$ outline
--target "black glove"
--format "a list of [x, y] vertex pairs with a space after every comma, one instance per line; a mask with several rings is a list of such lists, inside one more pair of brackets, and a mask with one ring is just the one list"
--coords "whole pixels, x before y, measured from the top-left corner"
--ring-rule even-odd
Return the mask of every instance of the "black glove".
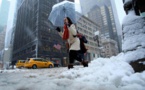
[[56, 29], [59, 33], [61, 30], [58, 26]]

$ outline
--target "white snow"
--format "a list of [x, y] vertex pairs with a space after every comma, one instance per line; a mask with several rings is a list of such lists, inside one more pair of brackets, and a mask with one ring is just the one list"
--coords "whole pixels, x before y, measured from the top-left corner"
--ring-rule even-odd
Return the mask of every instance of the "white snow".
[[145, 57], [145, 49], [139, 48], [138, 49], [133, 51], [129, 51], [125, 53], [123, 53], [121, 54], [122, 58], [121, 56], [122, 60], [123, 60], [127, 62], [135, 61], [139, 59], [141, 59]]
[[89, 67], [84, 68], [83, 66], [76, 66], [72, 69], [68, 70], [67, 67], [62, 68], [42, 69], [32, 70], [34, 69], [27, 69], [17, 70], [14, 72], [6, 72], [0, 73], [0, 90], [145, 90], [145, 71], [140, 73], [134, 73], [134, 72], [132, 68], [123, 58], [125, 54], [122, 53], [118, 55], [119, 56], [104, 59], [102, 58], [95, 59], [89, 63]]
[[130, 11], [128, 15], [124, 18], [123, 25], [123, 30], [124, 38], [122, 46], [123, 51], [127, 51], [136, 49], [138, 46], [145, 47], [145, 41], [144, 43], [145, 37], [145, 28], [144, 23], [145, 25], [145, 19], [144, 21], [143, 17], [139, 16], [135, 16], [133, 11]]
[[123, 56], [125, 61], [130, 62], [130, 61], [134, 61], [140, 59], [145, 58], [145, 41], [144, 43], [145, 37], [145, 19], [141, 16], [137, 16], [135, 15], [133, 10], [129, 11], [129, 14], [124, 18], [123, 23], [123, 37], [122, 50], [125, 52]]
[[0, 70], [0, 73], [13, 73], [20, 72], [24, 72], [28, 70], [23, 70], [19, 69], [15, 68], [17, 69], [6, 70], [8, 69], [2, 70]]

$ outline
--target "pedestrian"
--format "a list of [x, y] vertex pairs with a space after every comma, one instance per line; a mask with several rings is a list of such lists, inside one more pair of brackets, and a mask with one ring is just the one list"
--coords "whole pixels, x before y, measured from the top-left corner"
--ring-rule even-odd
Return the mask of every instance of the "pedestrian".
[[[84, 67], [87, 67], [89, 65], [85, 64], [84, 62], [87, 62], [85, 61], [84, 56], [87, 53], [87, 49], [84, 43], [87, 43], [88, 42], [85, 36], [77, 31], [77, 36], [79, 39], [80, 40], [80, 49], [78, 53], [78, 58], [81, 58], [82, 59], [82, 61], [84, 61], [84, 62], [81, 62], [84, 63], [83, 65], [84, 65]], [[79, 60], [79, 59], [78, 60]]]
[[136, 15], [139, 15], [145, 17], [145, 0], [132, 0], [133, 5]]
[[84, 67], [88, 66], [88, 62], [85, 62], [82, 57], [79, 57], [80, 47], [80, 40], [77, 36], [77, 31], [75, 25], [74, 25], [69, 17], [65, 17], [67, 18], [64, 18], [64, 28], [63, 33], [58, 26], [56, 29], [59, 33], [63, 40], [67, 40], [69, 49], [69, 60], [68, 69], [73, 68], [74, 61], [77, 60], [81, 62], [84, 66]]

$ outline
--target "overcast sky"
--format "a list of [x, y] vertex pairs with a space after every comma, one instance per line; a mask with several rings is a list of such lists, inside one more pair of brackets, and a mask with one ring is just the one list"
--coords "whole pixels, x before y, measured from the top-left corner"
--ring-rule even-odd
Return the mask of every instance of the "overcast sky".
[[1, 0], [0, 1], [0, 8], [1, 6]]
[[125, 15], [125, 13], [123, 9], [123, 4], [122, 0], [114, 0], [115, 2], [118, 15], [120, 23], [122, 24], [122, 21]]

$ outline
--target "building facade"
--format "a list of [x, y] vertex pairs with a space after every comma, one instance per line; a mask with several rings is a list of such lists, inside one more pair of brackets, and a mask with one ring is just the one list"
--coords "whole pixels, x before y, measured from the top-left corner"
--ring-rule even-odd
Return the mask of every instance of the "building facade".
[[104, 57], [110, 58], [112, 56], [116, 56], [118, 53], [118, 49], [117, 42], [115, 40], [109, 39], [103, 39], [101, 40], [102, 46], [102, 50], [104, 50], [100, 53], [104, 53], [101, 55]]
[[[53, 5], [63, 0], [23, 0], [19, 8], [18, 8], [16, 24], [16, 27], [14, 35], [13, 50], [12, 61], [14, 64], [17, 60], [22, 59], [26, 60], [28, 58], [36, 57], [49, 58], [52, 60], [56, 59], [59, 60], [60, 64], [62, 65], [64, 64], [63, 59], [66, 59], [68, 56], [67, 51], [65, 46], [65, 42], [63, 42], [61, 38], [58, 34], [56, 30], [54, 30], [54, 28], [48, 19], [49, 14], [51, 11]], [[60, 48], [60, 50], [58, 50], [54, 47], [59, 46]]]
[[113, 32], [113, 28], [111, 19], [112, 17], [107, 6], [102, 6], [100, 7], [103, 21], [103, 26], [101, 30], [101, 34], [105, 37], [107, 38], [114, 39], [115, 38], [114, 33], [115, 29]]
[[[81, 16], [78, 21], [76, 25], [77, 25], [77, 29], [79, 33], [84, 34], [82, 35], [86, 36], [87, 41], [88, 39], [88, 44], [87, 42], [86, 46], [88, 49], [86, 56], [87, 57], [85, 59], [89, 60], [89, 61], [94, 59], [95, 58], [99, 57], [99, 52], [98, 43], [95, 41], [94, 41], [93, 37], [95, 32], [100, 30], [99, 24], [98, 26], [96, 23], [95, 23], [91, 21], [91, 20], [84, 16]], [[79, 12], [77, 16], [80, 15]]]
[[95, 23], [99, 25], [100, 27], [100, 31], [102, 31], [103, 27], [103, 18], [101, 17], [103, 17], [101, 13], [100, 7], [97, 5], [95, 5], [90, 11], [88, 14], [88, 18], [94, 22]]
[[82, 13], [86, 16], [88, 16], [88, 12], [90, 12], [93, 7], [97, 5], [100, 6], [107, 5], [107, 6], [111, 5], [110, 0], [80, 0], [80, 2], [82, 9]]
[[[111, 4], [110, 0], [88, 0], [90, 1], [84, 0], [80, 0], [80, 1], [83, 11], [85, 11], [86, 14], [87, 12], [87, 17], [93, 21], [94, 22], [100, 25], [100, 32], [103, 38], [104, 37], [109, 38], [114, 40], [118, 43], [117, 44], [119, 48], [119, 43], [120, 45], [118, 38], [117, 31], [116, 27], [115, 20]], [[88, 4], [89, 2], [89, 5], [87, 5]], [[86, 4], [87, 6], [86, 8]]]

